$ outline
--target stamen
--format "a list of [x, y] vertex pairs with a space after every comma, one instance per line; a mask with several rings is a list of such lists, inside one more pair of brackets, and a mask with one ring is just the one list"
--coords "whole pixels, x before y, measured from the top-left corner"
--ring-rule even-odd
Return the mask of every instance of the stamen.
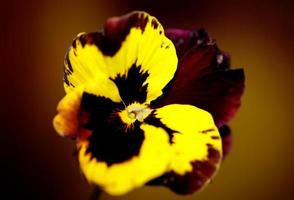
[[129, 112], [128, 115], [128, 117], [132, 119], [136, 119], [136, 113], [134, 112]]
[[119, 113], [119, 115], [124, 123], [128, 124], [128, 125], [132, 124], [136, 121], [138, 121], [143, 122], [146, 117], [148, 117], [152, 110], [145, 105], [137, 103], [134, 103], [126, 107], [126, 109], [125, 109]]

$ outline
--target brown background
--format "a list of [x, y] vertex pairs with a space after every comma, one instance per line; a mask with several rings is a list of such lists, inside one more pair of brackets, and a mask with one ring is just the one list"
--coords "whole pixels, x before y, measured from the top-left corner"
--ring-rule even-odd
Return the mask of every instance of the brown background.
[[106, 18], [138, 9], [147, 11], [156, 16], [165, 27], [193, 28], [204, 26], [217, 41], [220, 47], [231, 53], [233, 66], [244, 66], [247, 78], [247, 86], [241, 110], [231, 124], [234, 134], [234, 147], [232, 153], [226, 160], [212, 184], [203, 191], [192, 196], [178, 196], [166, 189], [144, 187], [121, 197], [113, 197], [103, 194], [101, 199], [137, 199], [168, 199], [228, 200], [291, 199], [294, 194], [293, 171], [294, 167], [293, 144], [294, 137], [293, 128], [293, 82], [294, 76], [293, 55], [294, 11], [292, 2], [284, 0], [255, 1], [251, 0], [243, 1], [182, 0], [173, 2], [166, 0], [156, 0], [98, 1], [90, 0], [73, 2], [62, 0], [35, 1], [29, 0], [14, 0], [1, 2], [0, 52], [1, 72], [0, 84], [1, 98], [1, 186], [1, 194], [8, 193], [10, 197], [2, 199], [14, 199], [18, 197], [57, 200], [61, 199], [82, 200], [87, 199], [91, 190], [81, 176], [77, 164], [72, 155], [74, 143], [58, 136], [53, 129], [51, 123], [58, 102], [64, 94], [62, 86], [62, 70], [64, 53], [77, 33], [99, 30]]

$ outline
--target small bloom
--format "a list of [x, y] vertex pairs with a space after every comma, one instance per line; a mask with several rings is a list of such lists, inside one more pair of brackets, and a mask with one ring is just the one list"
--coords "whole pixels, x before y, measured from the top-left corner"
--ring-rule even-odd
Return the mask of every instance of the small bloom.
[[107, 20], [101, 32], [81, 33], [74, 40], [65, 58], [64, 79], [64, 86], [66, 95], [57, 106], [58, 113], [54, 119], [54, 126], [57, 132], [62, 136], [74, 138], [77, 142], [78, 156], [81, 170], [88, 181], [112, 195], [121, 195], [146, 184], [152, 185], [157, 184], [164, 185], [181, 194], [191, 193], [200, 189], [207, 185], [218, 169], [223, 157], [223, 153], [230, 144], [223, 146], [224, 136], [229, 136], [229, 129], [224, 126], [233, 116], [240, 104], [240, 99], [244, 85], [244, 76], [242, 70], [229, 70], [229, 56], [219, 50], [213, 40], [209, 38], [204, 30], [190, 31], [171, 29], [165, 31], [157, 19], [144, 12], [133, 12], [124, 16], [111, 18]]

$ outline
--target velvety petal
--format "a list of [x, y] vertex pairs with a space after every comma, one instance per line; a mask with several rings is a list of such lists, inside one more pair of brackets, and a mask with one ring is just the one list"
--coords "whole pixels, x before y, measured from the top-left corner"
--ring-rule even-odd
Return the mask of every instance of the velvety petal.
[[168, 29], [166, 32], [167, 37], [168, 37], [174, 42], [177, 52], [179, 59], [179, 65], [177, 73], [175, 79], [175, 84], [179, 85], [184, 84], [192, 79], [199, 78], [205, 75], [215, 71], [226, 70], [230, 68], [230, 58], [228, 54], [220, 50], [217, 46], [214, 40], [208, 36], [207, 32], [203, 29], [195, 30], [195, 31], [176, 29]]
[[174, 29], [166, 29], [165, 35], [173, 42], [176, 48], [177, 54], [180, 61], [182, 58], [191, 48], [212, 42], [212, 40], [208, 35], [205, 29], [194, 30]]
[[198, 46], [189, 50], [185, 55], [181, 61], [180, 61], [178, 70], [175, 77], [174, 84], [180, 87], [182, 87], [188, 83], [192, 80], [203, 76], [214, 71], [216, 63], [215, 64], [217, 50], [218, 50], [215, 44], [210, 44], [212, 45]]
[[[133, 130], [133, 131], [137, 131], [132, 133], [132, 130], [128, 130], [121, 135], [121, 138], [117, 138], [109, 143], [110, 140], [96, 141], [96, 150], [89, 148], [93, 140], [89, 139], [79, 140], [79, 160], [81, 169], [87, 180], [92, 183], [102, 188], [103, 190], [112, 195], [121, 195], [126, 193], [133, 189], [143, 186], [147, 182], [161, 175], [167, 170], [171, 155], [171, 148], [168, 140], [168, 136], [163, 129], [152, 126], [151, 125], [143, 124]], [[111, 152], [115, 152], [114, 157], [107, 157], [113, 159], [123, 155], [127, 151], [132, 150], [132, 139], [130, 140], [130, 135], [143, 134], [144, 139], [136, 155], [122, 161], [110, 163], [105, 160], [105, 155], [111, 156]], [[106, 132], [102, 129], [92, 133], [97, 135], [95, 137], [109, 137], [110, 132]], [[125, 148], [120, 148], [122, 143], [125, 143]], [[115, 134], [120, 134], [118, 130]], [[129, 137], [129, 139], [123, 139], [127, 137]]]
[[166, 32], [167, 36], [173, 41], [177, 50], [177, 53], [180, 57], [179, 66], [174, 79], [165, 89], [166, 95], [156, 101], [152, 102], [154, 107], [166, 105], [174, 103], [189, 104], [193, 105], [208, 111], [212, 114], [218, 127], [219, 127], [228, 122], [233, 117], [240, 105], [240, 100], [243, 93], [245, 80], [243, 71], [242, 69], [234, 70], [230, 70], [230, 56], [226, 53], [218, 49], [218, 48], [214, 41], [208, 35], [205, 30], [201, 29], [197, 31], [182, 30], [176, 29], [168, 29]]
[[[199, 66], [197, 62], [197, 57], [199, 60], [199, 55], [207, 53], [204, 47], [208, 46], [208, 47], [212, 46], [216, 48], [215, 40], [210, 37], [205, 29], [192, 30], [174, 29], [166, 29], [165, 35], [170, 39], [171, 39], [174, 44], [175, 45], [179, 61], [186, 60], [194, 60], [195, 63], [189, 66], [181, 64], [180, 67], [188, 68], [192, 67], [191, 71], [199, 68], [203, 68], [203, 66]], [[218, 70], [221, 69], [226, 69], [230, 68], [230, 57], [227, 53], [217, 49], [217, 51], [211, 51], [211, 55], [214, 60], [211, 60], [211, 64], [213, 64], [212, 69]], [[209, 57], [206, 59], [209, 60]], [[189, 64], [190, 62], [186, 62]]]
[[157, 106], [167, 105], [175, 103], [180, 104], [190, 104], [205, 110], [212, 114], [213, 117], [217, 126], [220, 127], [225, 124], [234, 116], [240, 105], [241, 96], [243, 94], [245, 77], [242, 69], [235, 69], [237, 70], [216, 71], [200, 78], [195, 78], [190, 80], [184, 84], [174, 82], [171, 86], [169, 91], [167, 94]]
[[222, 153], [221, 139], [217, 128], [214, 124], [213, 119], [209, 113], [205, 111], [190, 105], [185, 105], [173, 104], [157, 109], [154, 115], [146, 119], [146, 122], [155, 126], [163, 128], [169, 134], [171, 145], [173, 152], [173, 156], [170, 165], [169, 171], [163, 176], [152, 181], [151, 183], [158, 183], [163, 184], [169, 187], [174, 191], [178, 193], [185, 194], [192, 193], [204, 187], [211, 179], [216, 172], [221, 161]]
[[113, 82], [117, 85], [121, 99], [125, 104], [129, 104], [137, 100], [141, 103], [153, 101], [162, 94], [162, 90], [173, 77], [177, 67], [177, 58], [175, 48], [172, 42], [164, 35], [164, 31], [160, 23], [153, 17], [144, 12], [134, 12], [127, 15], [108, 19], [104, 26], [104, 31], [100, 32], [84, 33], [79, 34], [70, 48], [65, 60], [65, 68], [64, 85], [67, 92], [80, 85], [99, 79], [106, 79]]
[[[177, 30], [171, 29], [174, 30], [172, 35], [170, 32], [170, 38], [173, 38], [172, 41], [178, 43], [177, 40], [184, 41], [181, 45], [176, 45], [177, 53], [179, 57], [179, 66], [174, 80], [174, 84], [185, 84], [192, 79], [198, 78], [214, 71], [218, 69], [219, 64], [217, 61], [217, 59], [221, 53], [217, 47], [215, 43], [207, 34], [205, 30], [201, 29], [197, 31], [193, 31], [181, 30], [175, 29]], [[174, 34], [181, 32], [183, 34]]]

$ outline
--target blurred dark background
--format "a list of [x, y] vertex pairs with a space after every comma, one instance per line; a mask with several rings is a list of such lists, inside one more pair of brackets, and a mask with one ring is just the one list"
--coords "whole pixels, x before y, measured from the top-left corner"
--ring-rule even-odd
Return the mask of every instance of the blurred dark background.
[[[0, 58], [1, 76], [0, 80], [1, 124], [1, 199], [18, 199], [86, 200], [92, 190], [80, 174], [78, 164], [72, 157], [75, 142], [59, 137], [52, 128], [52, 119], [56, 112], [56, 105], [64, 94], [62, 83], [62, 71], [64, 55], [73, 38], [80, 32], [88, 32], [100, 29], [107, 18], [116, 15], [121, 15], [133, 10], [145, 10], [158, 18], [164, 27], [192, 28], [205, 27], [223, 50], [231, 53], [233, 67], [244, 67], [246, 72], [247, 86], [241, 110], [231, 124], [234, 134], [234, 144], [232, 153], [225, 161], [213, 182], [203, 191], [191, 196], [177, 196], [167, 189], [145, 187], [134, 191], [122, 197], [113, 197], [103, 194], [101, 199], [128, 199], [132, 200], [143, 199], [156, 199], [177, 200], [184, 199], [211, 200], [215, 199], [222, 200], [254, 200], [265, 199], [269, 200], [292, 199], [294, 194], [294, 156], [293, 143], [294, 139], [293, 126], [294, 78], [293, 53], [294, 17], [293, 0], [262, 0], [258, 1], [250, 0], [245, 1], [231, 0], [218, 1], [206, 0], [182, 0], [178, 1], [158, 0], [133, 0], [119, 1], [109, 0], [105, 1], [91, 0], [80, 1], [58, 0], [37, 1], [29, 0], [1, 1], [0, 34]], [[9, 193], [9, 198], [3, 195]]]

